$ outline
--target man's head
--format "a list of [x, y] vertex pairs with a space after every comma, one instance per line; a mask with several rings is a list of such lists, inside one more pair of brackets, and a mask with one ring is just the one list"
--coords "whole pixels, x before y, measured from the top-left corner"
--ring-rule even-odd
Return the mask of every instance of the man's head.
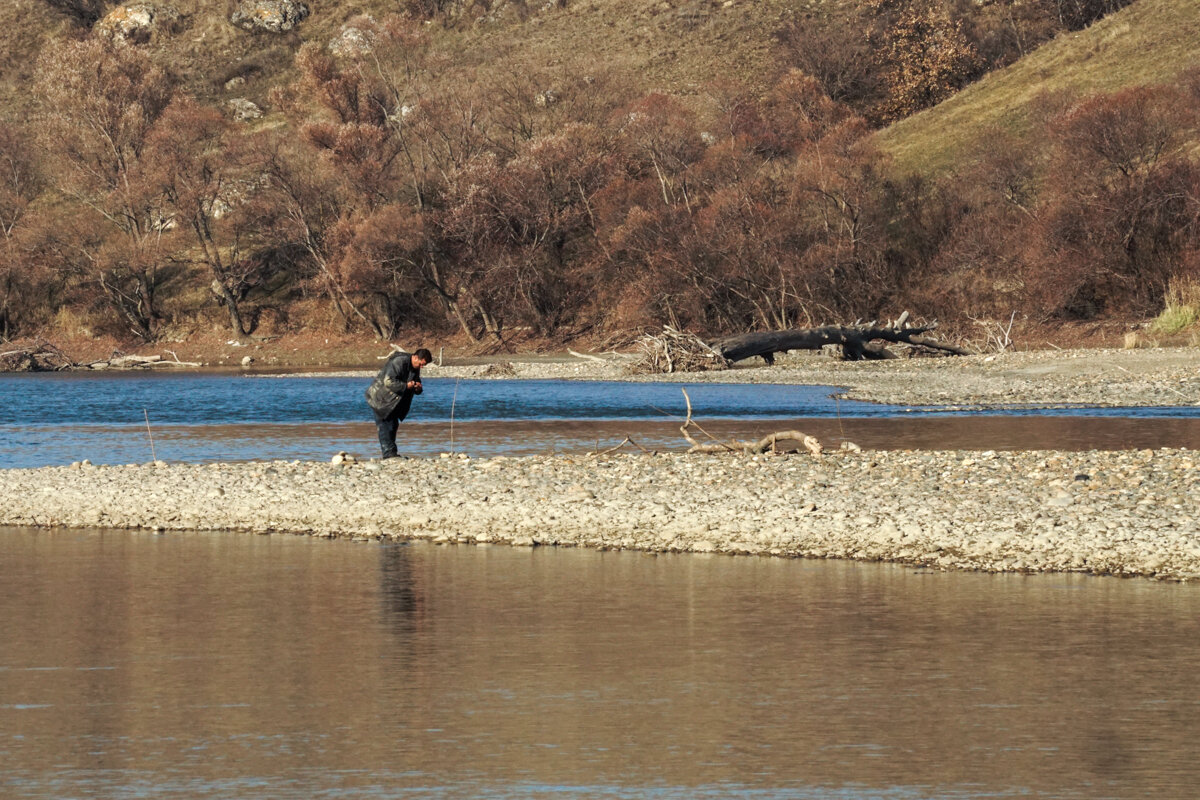
[[421, 348], [412, 353], [412, 364], [415, 368], [420, 369], [429, 363], [432, 359], [432, 354], [427, 348]]

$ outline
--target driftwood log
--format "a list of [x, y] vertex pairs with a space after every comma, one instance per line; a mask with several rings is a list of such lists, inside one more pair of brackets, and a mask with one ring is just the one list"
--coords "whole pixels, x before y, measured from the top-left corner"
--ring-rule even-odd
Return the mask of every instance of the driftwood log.
[[75, 370], [108, 370], [152, 369], [163, 367], [196, 367], [203, 366], [198, 362], [182, 362], [175, 353], [168, 350], [173, 360], [164, 359], [161, 355], [148, 356], [126, 355], [117, 350], [107, 359], [81, 363], [75, 361], [58, 348], [43, 339], [0, 350], [0, 372], [54, 371]]
[[711, 346], [731, 363], [759, 355], [769, 364], [774, 363], [774, 353], [805, 349], [816, 350], [829, 345], [840, 345], [844, 360], [883, 359], [896, 357], [881, 345], [871, 344], [875, 341], [910, 344], [957, 355], [967, 355], [971, 352], [963, 348], [938, 342], [921, 335], [936, 328], [936, 324], [906, 327], [904, 323], [908, 316], [906, 311], [896, 323], [882, 326], [874, 325], [828, 326], [806, 329], [741, 334], [716, 341]]
[[158, 355], [150, 356], [125, 355], [118, 352], [114, 354], [108, 359], [83, 364], [78, 366], [86, 369], [99, 370], [114, 369], [118, 370], [141, 369], [152, 369], [162, 367], [196, 367], [203, 366], [198, 362], [186, 362], [179, 360], [177, 355], [171, 351], [165, 351], [171, 354], [174, 360], [167, 360]]
[[[824, 448], [816, 437], [794, 430], [775, 432], [756, 441], [725, 441], [719, 440], [707, 433], [692, 418], [692, 406], [686, 389], [681, 389], [685, 399], [687, 410], [685, 422], [680, 429], [685, 439], [691, 446], [687, 453], [730, 453], [757, 454], [781, 450], [780, 444], [792, 440], [815, 456], [820, 456]], [[689, 431], [693, 427], [712, 441], [706, 443], [698, 442]]]

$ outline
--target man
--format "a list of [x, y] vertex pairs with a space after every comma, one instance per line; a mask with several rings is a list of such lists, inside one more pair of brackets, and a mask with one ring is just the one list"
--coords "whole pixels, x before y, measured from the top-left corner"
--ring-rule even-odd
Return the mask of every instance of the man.
[[411, 355], [401, 350], [392, 355], [366, 391], [366, 401], [374, 412], [383, 459], [397, 457], [396, 437], [399, 423], [407, 416], [414, 395], [421, 394], [423, 390], [419, 370], [430, 362], [431, 354], [428, 349], [421, 348]]

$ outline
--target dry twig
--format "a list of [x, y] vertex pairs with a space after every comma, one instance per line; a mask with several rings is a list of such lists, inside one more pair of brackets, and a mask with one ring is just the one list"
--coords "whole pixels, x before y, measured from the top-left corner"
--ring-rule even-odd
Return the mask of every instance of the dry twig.
[[[778, 444], [784, 441], [795, 441], [801, 443], [813, 456], [821, 456], [823, 449], [820, 441], [813, 436], [794, 430], [775, 432], [757, 441], [721, 441], [704, 431], [692, 418], [692, 406], [686, 389], [681, 389], [686, 401], [686, 418], [684, 424], [680, 429], [686, 441], [692, 445], [687, 453], [734, 453], [757, 454], [768, 452], [777, 452]], [[712, 443], [699, 443], [688, 430], [693, 426], [710, 439]]]

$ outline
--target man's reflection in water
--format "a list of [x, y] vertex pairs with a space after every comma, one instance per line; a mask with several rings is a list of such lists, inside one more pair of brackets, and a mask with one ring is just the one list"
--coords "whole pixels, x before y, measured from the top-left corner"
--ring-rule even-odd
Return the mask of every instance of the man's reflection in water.
[[413, 548], [406, 544], [393, 544], [382, 547], [380, 560], [381, 580], [382, 614], [387, 630], [401, 640], [406, 656], [411, 654], [413, 639], [423, 626], [424, 612], [424, 602], [415, 585]]

